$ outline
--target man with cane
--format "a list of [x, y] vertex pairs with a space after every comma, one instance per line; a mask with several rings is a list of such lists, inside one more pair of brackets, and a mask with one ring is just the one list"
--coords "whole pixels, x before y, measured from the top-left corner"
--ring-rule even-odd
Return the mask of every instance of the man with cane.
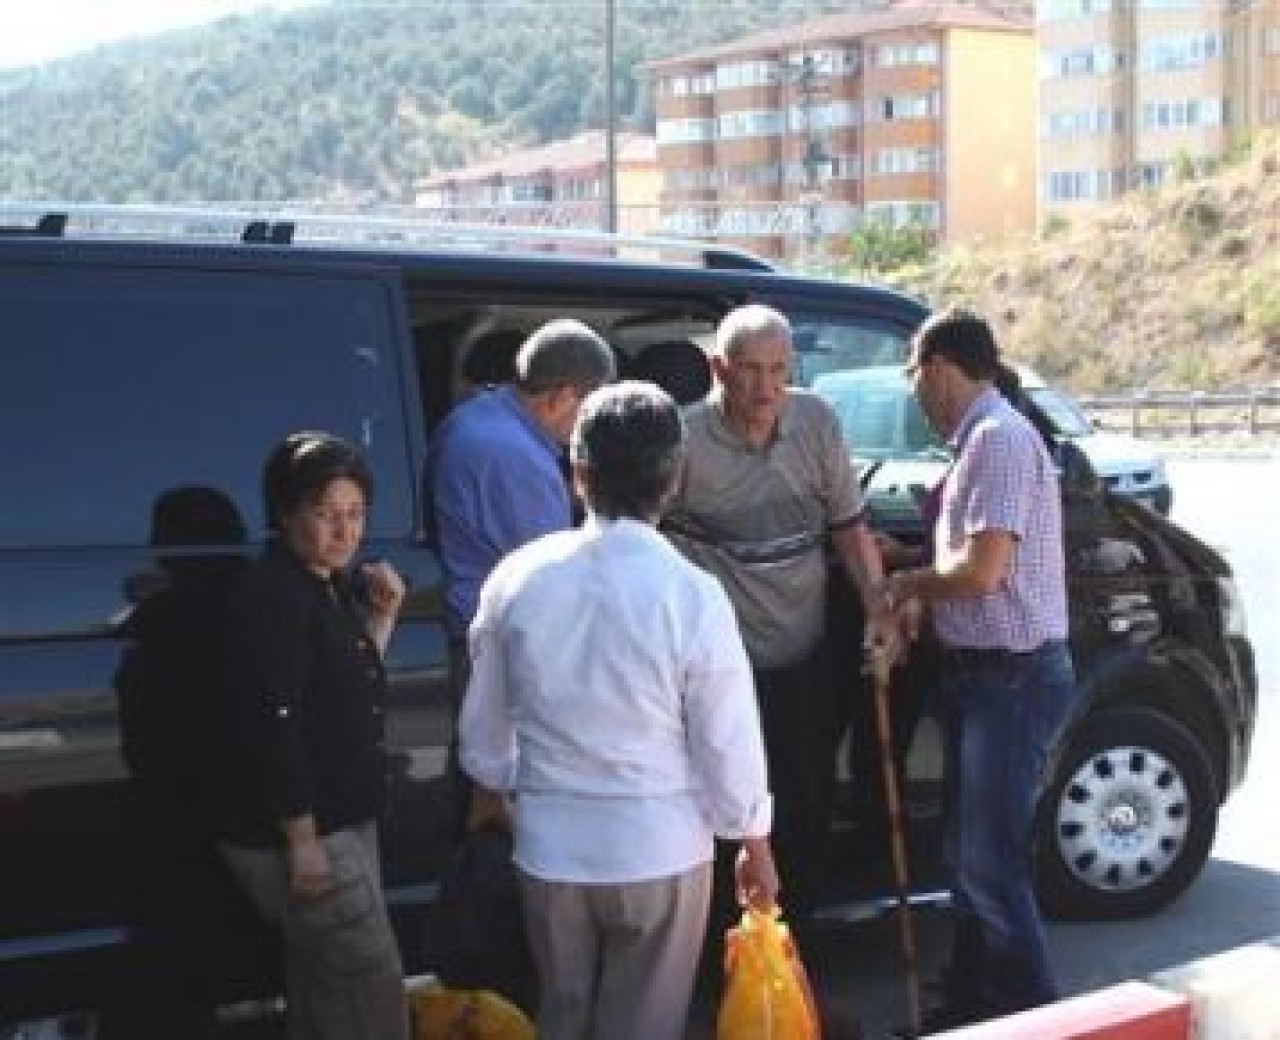
[[1032, 832], [1041, 776], [1075, 703], [1076, 687], [1067, 642], [1067, 611], [1059, 486], [1053, 461], [1036, 429], [996, 389], [1000, 355], [989, 324], [974, 314], [954, 309], [935, 314], [917, 331], [906, 368], [923, 411], [936, 430], [950, 441], [956, 459], [941, 492], [931, 565], [894, 572], [886, 582], [888, 600], [900, 607], [915, 600], [928, 603], [941, 657], [939, 697], [947, 747], [946, 850], [953, 891], [955, 936], [944, 1004], [924, 1019], [923, 1032], [938, 1031], [1052, 1001], [1057, 995], [1032, 884]]

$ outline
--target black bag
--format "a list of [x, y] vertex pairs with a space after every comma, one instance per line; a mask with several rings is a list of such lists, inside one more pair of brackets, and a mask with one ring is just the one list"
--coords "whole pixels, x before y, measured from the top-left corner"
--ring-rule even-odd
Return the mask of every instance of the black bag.
[[536, 1014], [537, 994], [536, 976], [524, 928], [518, 882], [512, 857], [513, 841], [510, 832], [498, 827], [487, 827], [465, 834], [443, 877], [436, 912], [436, 927], [439, 955], [437, 973], [444, 984], [452, 988], [493, 990], [520, 1007], [530, 1018]]

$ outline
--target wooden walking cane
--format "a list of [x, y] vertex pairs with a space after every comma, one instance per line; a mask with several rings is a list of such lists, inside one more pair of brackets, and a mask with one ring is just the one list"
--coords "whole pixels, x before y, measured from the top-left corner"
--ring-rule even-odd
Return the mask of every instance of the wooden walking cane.
[[914, 925], [909, 896], [909, 881], [901, 795], [899, 789], [890, 714], [889, 691], [892, 664], [887, 646], [877, 639], [869, 648], [870, 670], [873, 681], [875, 711], [890, 832], [893, 873], [896, 891], [901, 945], [905, 969], [910, 1036], [918, 1036], [921, 1028], [921, 998]]

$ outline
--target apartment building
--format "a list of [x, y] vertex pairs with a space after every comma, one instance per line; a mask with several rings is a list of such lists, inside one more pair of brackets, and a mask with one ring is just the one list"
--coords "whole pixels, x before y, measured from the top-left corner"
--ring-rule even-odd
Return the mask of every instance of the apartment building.
[[1280, 127], [1280, 0], [1041, 0], [1037, 13], [1039, 45], [1039, 211], [1042, 218], [1079, 206], [1115, 198], [1135, 188], [1159, 185], [1175, 171], [1205, 169], [1261, 129]]
[[779, 259], [846, 251], [851, 231], [867, 220], [922, 227], [947, 243], [1035, 226], [1035, 40], [1029, 4], [902, 0], [874, 4], [747, 37], [734, 43], [653, 62], [649, 66], [655, 89], [663, 232], [727, 241]]
[[[499, 158], [428, 178], [419, 184], [414, 205], [446, 220], [468, 223], [601, 230], [607, 226], [607, 145], [604, 131], [594, 130], [557, 142], [504, 155]], [[621, 132], [616, 139], [618, 232], [640, 235], [653, 233], [657, 228], [660, 179], [653, 136]]]

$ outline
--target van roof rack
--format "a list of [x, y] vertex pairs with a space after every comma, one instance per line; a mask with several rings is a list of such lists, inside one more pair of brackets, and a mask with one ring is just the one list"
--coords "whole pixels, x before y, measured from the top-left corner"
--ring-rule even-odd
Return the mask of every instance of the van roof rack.
[[345, 245], [391, 249], [416, 248], [485, 252], [544, 253], [584, 256], [612, 256], [623, 260], [694, 263], [711, 269], [773, 271], [772, 263], [748, 251], [715, 243], [657, 236], [622, 234], [580, 229], [483, 225], [432, 220], [406, 207], [380, 212], [341, 211], [302, 204], [291, 208], [266, 204], [219, 206], [162, 206], [0, 202], [0, 234], [10, 237], [27, 236], [97, 239], [145, 238], [167, 240], [239, 242], [249, 244], [324, 246]]

